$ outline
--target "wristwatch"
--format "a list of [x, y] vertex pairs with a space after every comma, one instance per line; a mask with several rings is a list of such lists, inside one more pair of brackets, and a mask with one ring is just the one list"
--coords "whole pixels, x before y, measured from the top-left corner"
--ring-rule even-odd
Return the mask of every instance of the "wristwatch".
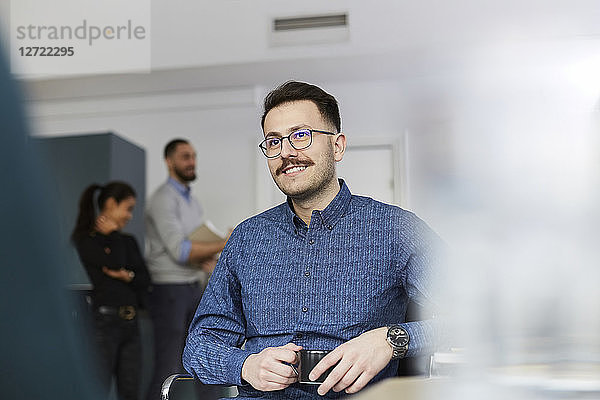
[[386, 340], [393, 350], [392, 360], [402, 358], [406, 355], [410, 338], [407, 331], [398, 325], [392, 325], [388, 326], [388, 330]]

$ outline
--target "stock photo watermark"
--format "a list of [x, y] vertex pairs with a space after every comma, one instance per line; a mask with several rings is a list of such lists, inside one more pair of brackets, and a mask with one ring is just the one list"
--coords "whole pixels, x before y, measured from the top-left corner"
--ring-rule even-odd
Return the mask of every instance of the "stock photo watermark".
[[49, 2], [42, 0], [11, 0], [11, 69], [14, 74], [28, 76], [84, 75], [89, 74], [141, 72], [150, 72], [151, 63], [150, 54], [150, 0], [56, 0]]

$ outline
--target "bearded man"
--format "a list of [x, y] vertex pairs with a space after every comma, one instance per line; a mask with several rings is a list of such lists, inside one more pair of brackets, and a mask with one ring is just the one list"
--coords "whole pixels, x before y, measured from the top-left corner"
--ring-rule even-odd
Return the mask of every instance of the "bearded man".
[[146, 226], [146, 261], [152, 279], [153, 289], [150, 298], [150, 313], [153, 322], [154, 340], [154, 370], [147, 397], [150, 400], [160, 399], [160, 390], [162, 383], [170, 374], [183, 371], [181, 360], [187, 330], [206, 285], [208, 274], [213, 270], [216, 263], [215, 255], [223, 250], [226, 240], [219, 240], [212, 242], [201, 242], [188, 239], [189, 235], [205, 222], [204, 213], [199, 203], [191, 194], [189, 183], [196, 179], [196, 152], [190, 143], [183, 139], [174, 139], [165, 146], [164, 157], [169, 176], [167, 181], [157, 189], [149, 200], [145, 218]]
[[[409, 322], [405, 318], [409, 300], [431, 310], [436, 310], [432, 283], [436, 270], [438, 236], [412, 212], [362, 196], [352, 195], [345, 181], [337, 178], [336, 163], [342, 160], [346, 147], [346, 137], [341, 130], [341, 120], [336, 99], [318, 87], [307, 83], [291, 81], [273, 90], [265, 99], [262, 121], [263, 137], [260, 146], [275, 183], [287, 197], [287, 202], [241, 222], [233, 232], [217, 264], [190, 328], [183, 359], [186, 369], [204, 383], [237, 385], [240, 399], [300, 399], [337, 398], [360, 391], [368, 384], [396, 375], [399, 358], [429, 353], [434, 347], [440, 319]], [[296, 368], [301, 350], [331, 351], [311, 370], [308, 378], [299, 379]], [[315, 385], [316, 380], [331, 368], [327, 378]]]

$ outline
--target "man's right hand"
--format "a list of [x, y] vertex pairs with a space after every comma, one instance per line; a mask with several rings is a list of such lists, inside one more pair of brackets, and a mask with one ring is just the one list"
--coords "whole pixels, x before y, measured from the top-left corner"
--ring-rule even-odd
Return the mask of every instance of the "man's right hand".
[[293, 383], [297, 382], [298, 378], [293, 368], [285, 363], [291, 364], [295, 364], [297, 360], [296, 352], [301, 350], [302, 347], [289, 342], [286, 346], [266, 348], [259, 353], [250, 355], [245, 361], [242, 367], [242, 379], [249, 383], [254, 388], [261, 391], [272, 391], [284, 389]]

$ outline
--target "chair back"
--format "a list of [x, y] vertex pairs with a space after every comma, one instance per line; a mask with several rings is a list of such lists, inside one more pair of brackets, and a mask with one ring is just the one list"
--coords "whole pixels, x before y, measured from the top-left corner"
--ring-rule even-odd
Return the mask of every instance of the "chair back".
[[189, 374], [174, 374], [165, 379], [162, 385], [161, 392], [161, 400], [195, 400], [199, 399], [208, 400], [217, 400], [226, 397], [232, 397], [237, 395], [237, 390], [235, 387], [223, 385], [207, 385], [202, 383]]

